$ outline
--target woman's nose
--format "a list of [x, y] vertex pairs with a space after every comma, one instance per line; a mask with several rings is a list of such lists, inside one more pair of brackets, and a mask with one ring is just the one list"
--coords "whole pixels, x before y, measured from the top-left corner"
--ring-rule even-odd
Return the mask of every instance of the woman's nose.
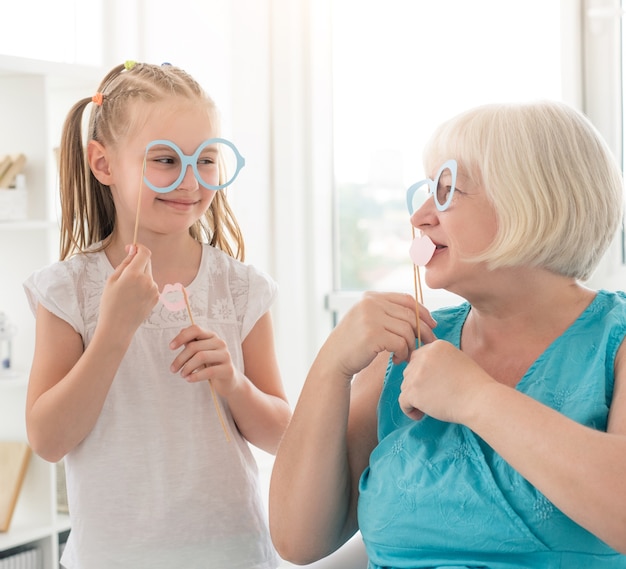
[[438, 223], [438, 212], [435, 206], [433, 197], [429, 196], [425, 201], [418, 209], [414, 211], [410, 218], [410, 222], [414, 227], [419, 228], [426, 225], [434, 225]]

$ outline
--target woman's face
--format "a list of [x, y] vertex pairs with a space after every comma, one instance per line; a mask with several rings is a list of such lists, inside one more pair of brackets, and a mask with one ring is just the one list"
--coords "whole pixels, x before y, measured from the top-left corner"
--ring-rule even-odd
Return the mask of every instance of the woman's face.
[[[459, 166], [457, 173], [455, 188], [451, 202], [445, 211], [438, 211], [431, 196], [411, 217], [411, 223], [435, 243], [436, 249], [431, 259], [425, 266], [425, 280], [430, 288], [442, 288], [463, 296], [466, 289], [475, 282], [479, 283], [487, 278], [485, 264], [464, 260], [482, 252], [493, 242], [497, 231], [496, 213], [480, 184], [476, 182]], [[451, 186], [451, 175], [449, 170], [444, 170], [438, 184], [445, 186]], [[434, 176], [437, 172], [429, 172], [430, 177]]]

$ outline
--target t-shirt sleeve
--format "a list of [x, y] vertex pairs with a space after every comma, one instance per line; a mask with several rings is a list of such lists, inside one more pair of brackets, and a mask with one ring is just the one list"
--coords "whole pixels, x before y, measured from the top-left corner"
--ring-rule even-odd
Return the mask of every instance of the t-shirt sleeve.
[[248, 286], [248, 294], [242, 321], [241, 338], [245, 339], [256, 323], [271, 307], [278, 293], [278, 288], [277, 284], [270, 276], [251, 265], [246, 266]]
[[84, 323], [79, 307], [75, 280], [68, 264], [60, 262], [34, 272], [23, 284], [29, 305], [35, 315], [39, 304], [58, 317], [67, 322], [81, 335], [84, 329]]

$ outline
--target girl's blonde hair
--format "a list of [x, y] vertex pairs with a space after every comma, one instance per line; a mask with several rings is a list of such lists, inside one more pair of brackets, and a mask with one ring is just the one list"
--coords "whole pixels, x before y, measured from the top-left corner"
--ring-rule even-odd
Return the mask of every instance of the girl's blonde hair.
[[[77, 252], [84, 252], [98, 242], [105, 241], [114, 230], [116, 215], [110, 189], [98, 181], [89, 168], [85, 152], [86, 142], [93, 139], [105, 145], [114, 145], [125, 137], [136, 125], [132, 111], [135, 102], [146, 104], [157, 102], [174, 96], [205, 104], [216, 128], [215, 136], [218, 136], [219, 117], [215, 104], [194, 79], [180, 68], [167, 64], [160, 66], [142, 63], [125, 63], [112, 69], [101, 82], [95, 97], [87, 97], [77, 102], [69, 112], [63, 127], [59, 156], [60, 176], [61, 228], [60, 259], [65, 259]], [[199, 241], [207, 242], [239, 260], [244, 260], [244, 243], [240, 228], [228, 203], [224, 190], [217, 191], [206, 214], [190, 228], [190, 234]], [[83, 141], [83, 112], [94, 101], [89, 120], [87, 140]]]
[[496, 212], [498, 228], [494, 242], [472, 261], [485, 261], [490, 269], [523, 265], [541, 267], [564, 276], [585, 280], [589, 278], [615, 235], [623, 215], [623, 195], [621, 171], [604, 140], [586, 117], [564, 103], [541, 101], [532, 103], [484, 105], [465, 112], [444, 123], [435, 131], [424, 153], [425, 171], [435, 171], [446, 159], [455, 158], [460, 168], [484, 189]]

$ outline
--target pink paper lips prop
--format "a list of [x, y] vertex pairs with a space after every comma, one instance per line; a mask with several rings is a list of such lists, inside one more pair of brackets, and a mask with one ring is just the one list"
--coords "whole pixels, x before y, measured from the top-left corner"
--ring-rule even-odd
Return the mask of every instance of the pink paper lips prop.
[[174, 312], [182, 310], [186, 308], [186, 304], [185, 293], [182, 284], [178, 283], [172, 284], [166, 284], [163, 289], [162, 293], [160, 295], [160, 299], [163, 305], [170, 311]]
[[430, 260], [435, 252], [436, 246], [429, 237], [425, 235], [422, 235], [414, 239], [409, 250], [410, 256], [416, 266], [425, 266]]

